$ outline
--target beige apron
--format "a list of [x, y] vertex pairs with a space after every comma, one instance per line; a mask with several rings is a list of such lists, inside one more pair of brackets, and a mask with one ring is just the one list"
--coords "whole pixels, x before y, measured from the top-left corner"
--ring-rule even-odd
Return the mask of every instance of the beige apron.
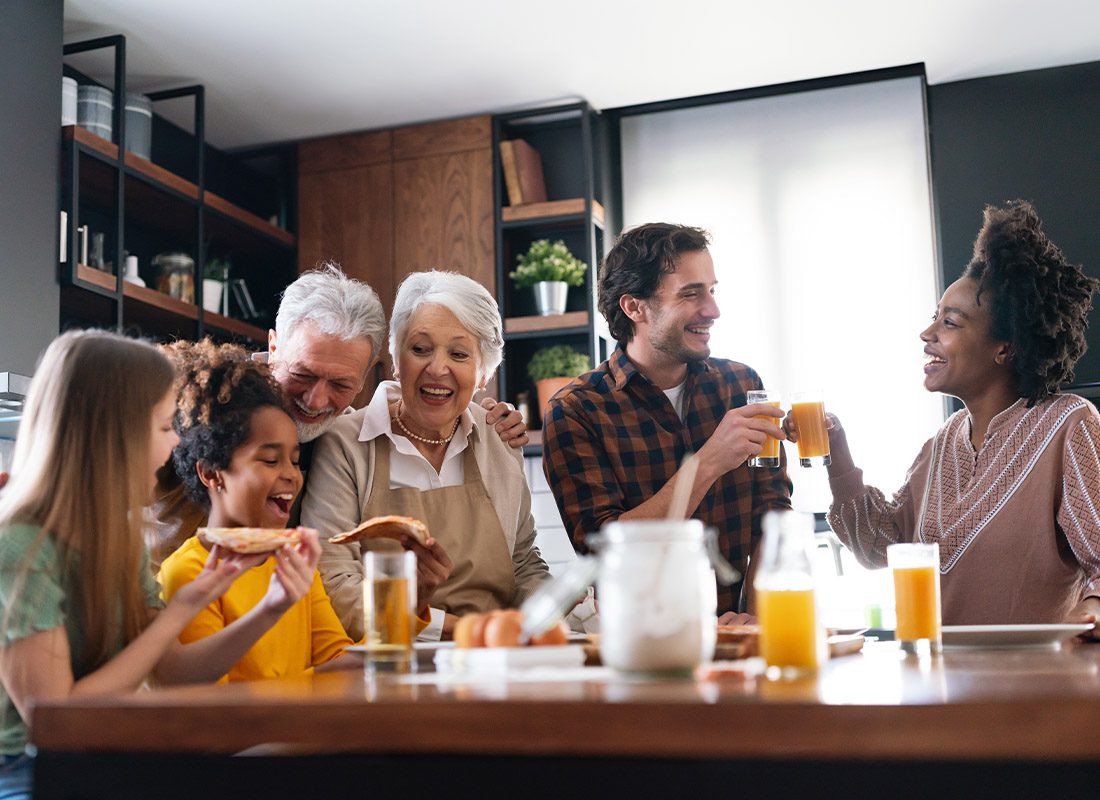
[[[412, 487], [390, 489], [390, 456], [392, 444], [386, 436], [375, 439], [375, 465], [371, 494], [362, 513], [362, 518], [393, 514], [409, 516], [425, 522], [432, 536], [440, 542], [453, 564], [453, 570], [449, 578], [437, 588], [430, 601], [430, 605], [457, 615], [508, 607], [515, 592], [515, 578], [512, 557], [498, 517], [486, 490], [470, 442], [463, 453], [464, 484], [427, 490]], [[364, 549], [380, 549], [374, 545], [381, 540], [366, 540]]]

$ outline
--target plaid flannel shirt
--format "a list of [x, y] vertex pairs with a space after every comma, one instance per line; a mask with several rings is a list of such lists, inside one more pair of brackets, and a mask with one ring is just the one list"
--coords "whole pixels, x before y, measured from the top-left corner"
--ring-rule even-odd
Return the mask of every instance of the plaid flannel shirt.
[[[642, 375], [620, 347], [602, 365], [576, 379], [553, 398], [546, 413], [543, 441], [543, 469], [576, 550], [584, 552], [584, 537], [655, 495], [675, 474], [686, 453], [701, 449], [728, 410], [745, 405], [747, 391], [763, 386], [756, 372], [744, 364], [715, 358], [689, 364], [684, 394], [684, 418], [682, 422], [664, 392]], [[760, 537], [762, 515], [769, 510], [790, 508], [791, 487], [783, 455], [780, 469], [750, 468], [744, 464], [718, 478], [692, 516], [717, 529], [719, 549], [746, 576], [748, 559]], [[736, 610], [737, 600], [731, 588], [718, 586], [718, 611]]]

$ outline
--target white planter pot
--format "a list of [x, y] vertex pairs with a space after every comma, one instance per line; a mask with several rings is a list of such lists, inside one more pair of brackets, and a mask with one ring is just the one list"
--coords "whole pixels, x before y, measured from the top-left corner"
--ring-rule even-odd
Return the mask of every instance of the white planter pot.
[[207, 312], [218, 313], [222, 313], [222, 299], [225, 284], [221, 281], [210, 279], [203, 279], [203, 307]]
[[544, 316], [565, 313], [569, 285], [563, 281], [544, 281], [536, 283], [533, 287], [538, 315]]

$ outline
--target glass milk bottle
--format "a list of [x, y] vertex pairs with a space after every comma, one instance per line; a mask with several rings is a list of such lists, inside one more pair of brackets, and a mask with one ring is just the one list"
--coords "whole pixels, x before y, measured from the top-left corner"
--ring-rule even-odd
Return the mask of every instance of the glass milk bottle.
[[763, 523], [764, 533], [760, 551], [760, 563], [754, 582], [757, 615], [759, 619], [761, 654], [768, 663], [768, 677], [796, 677], [814, 672], [823, 660], [825, 639], [816, 606], [812, 568], [815, 543], [813, 516], [791, 511], [774, 511], [766, 514]]

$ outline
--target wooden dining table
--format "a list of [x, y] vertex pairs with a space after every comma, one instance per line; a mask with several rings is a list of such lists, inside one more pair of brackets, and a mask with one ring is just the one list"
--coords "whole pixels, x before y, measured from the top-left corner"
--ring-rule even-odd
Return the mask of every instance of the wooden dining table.
[[[234, 796], [266, 786], [305, 798], [354, 788], [405, 791], [413, 775], [441, 783], [454, 798], [520, 791], [527, 797], [559, 796], [562, 785], [637, 796], [662, 786], [677, 796], [713, 787], [754, 785], [756, 796], [848, 796], [865, 781], [887, 781], [893, 797], [926, 796], [929, 781], [975, 796], [1100, 785], [1100, 645], [1070, 642], [1059, 649], [950, 649], [940, 656], [903, 655], [892, 641], [865, 644], [862, 652], [830, 660], [816, 675], [781, 681], [733, 676], [712, 680], [630, 677], [598, 667], [457, 677], [434, 673], [424, 653], [420, 672], [402, 675], [354, 670], [290, 680], [155, 689], [121, 697], [79, 699], [38, 705], [32, 712], [32, 739], [37, 748], [36, 797], [72, 797], [70, 780], [81, 775], [82, 797]], [[150, 781], [163, 791], [149, 794]]]

